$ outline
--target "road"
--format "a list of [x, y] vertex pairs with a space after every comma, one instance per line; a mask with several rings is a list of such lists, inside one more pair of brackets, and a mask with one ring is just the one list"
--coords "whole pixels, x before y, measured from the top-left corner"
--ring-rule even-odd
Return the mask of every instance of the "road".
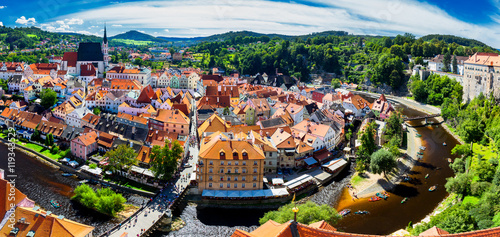
[[[439, 114], [441, 113], [441, 109], [437, 107], [425, 104], [412, 100], [403, 97], [399, 97], [390, 95], [385, 95], [385, 96], [389, 101], [398, 103], [403, 104], [411, 108], [430, 114]], [[381, 94], [368, 92], [358, 91], [350, 91], [356, 94], [360, 94], [372, 97], [373, 98], [379, 98]]]
[[[197, 143], [193, 146], [189, 146], [189, 153], [194, 158], [187, 161], [191, 166], [182, 170], [180, 174], [180, 177], [175, 180], [175, 186], [169, 185], [161, 191], [161, 195], [157, 196], [154, 200], [147, 204], [147, 207], [141, 211], [133, 218], [120, 226], [108, 235], [114, 237], [119, 237], [126, 233], [127, 233], [129, 237], [141, 236], [144, 232], [156, 223], [167, 211], [169, 207], [169, 203], [173, 201], [188, 185], [190, 183], [189, 174], [193, 175], [193, 172], [196, 167], [196, 164], [198, 160], [198, 153], [199, 151]], [[196, 123], [196, 105], [193, 99], [194, 114], [192, 118], [192, 124], [190, 133], [192, 137], [196, 138], [197, 128]]]

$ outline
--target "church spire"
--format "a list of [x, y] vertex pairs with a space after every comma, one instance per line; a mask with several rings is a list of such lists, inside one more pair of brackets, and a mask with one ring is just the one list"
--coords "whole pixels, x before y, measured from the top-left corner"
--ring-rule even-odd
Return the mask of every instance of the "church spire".
[[104, 33], [103, 43], [106, 44], [108, 43], [107, 37], [106, 24], [105, 22]]

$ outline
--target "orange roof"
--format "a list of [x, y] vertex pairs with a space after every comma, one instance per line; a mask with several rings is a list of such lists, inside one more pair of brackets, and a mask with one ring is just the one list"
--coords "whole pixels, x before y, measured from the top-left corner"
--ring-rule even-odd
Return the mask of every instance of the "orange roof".
[[141, 88], [140, 84], [137, 80], [121, 79], [111, 79], [111, 84], [110, 89], [117, 90], [140, 90]]
[[171, 123], [178, 124], [189, 125], [190, 121], [190, 120], [182, 111], [178, 110], [170, 110], [158, 109], [158, 115], [153, 119], [166, 123]]
[[97, 140], [97, 133], [93, 131], [91, 131], [76, 138], [73, 140], [76, 140], [85, 145], [86, 146], [88, 146], [96, 142]]
[[[261, 160], [265, 159], [263, 151], [258, 147], [250, 142], [246, 141], [226, 140], [222, 140], [219, 135], [218, 137], [210, 139], [209, 141], [204, 140], [204, 143], [201, 144], [200, 149], [199, 157], [203, 159], [229, 159], [248, 160], [246, 159], [256, 160], [260, 159]], [[221, 158], [221, 152], [222, 152], [226, 155]], [[237, 156], [234, 156], [233, 153], [237, 153]], [[246, 152], [246, 156], [242, 155]]]
[[208, 132], [215, 132], [219, 131], [222, 132], [226, 132], [230, 127], [231, 126], [226, 123], [226, 121], [221, 118], [216, 114], [213, 114], [198, 127], [198, 131], [199, 137], [202, 137], [203, 133]]
[[128, 120], [136, 123], [140, 123], [146, 125], [147, 125], [148, 121], [146, 118], [135, 116], [128, 114], [120, 112], [119, 111], [117, 117], [120, 118]]
[[146, 146], [142, 146], [140, 151], [138, 153], [136, 159], [140, 161], [141, 162], [149, 164], [150, 160], [150, 148]]
[[11, 209], [11, 204], [17, 205], [19, 203], [28, 197], [16, 188], [15, 189], [15, 198], [13, 199], [9, 199], [10, 189], [11, 187], [7, 180], [1, 179], [0, 180], [0, 215], [4, 216], [7, 211]]
[[100, 116], [95, 115], [91, 113], [89, 113], [85, 115], [82, 119], [84, 121], [91, 124], [96, 125], [99, 121], [100, 120]]
[[322, 220], [311, 224], [308, 225], [311, 227], [312, 227], [316, 228], [329, 230], [336, 231], [336, 228], [335, 228], [326, 222], [327, 221]]
[[446, 231], [436, 227], [436, 226], [433, 227], [419, 234], [419, 236], [440, 236], [449, 234], [450, 233]]
[[[31, 208], [19, 207], [15, 211], [16, 221], [24, 217], [24, 223], [17, 221], [14, 226], [19, 228], [18, 236], [27, 236], [28, 232], [32, 230], [36, 232], [35, 236], [41, 236], [56, 237], [60, 236], [77, 237], [83, 237], [89, 235], [94, 229], [94, 227], [78, 223], [65, 218], [60, 218], [56, 215], [52, 214], [48, 215], [43, 211], [35, 211]], [[9, 234], [12, 229], [8, 225], [4, 225], [0, 232], [0, 236], [9, 236]]]

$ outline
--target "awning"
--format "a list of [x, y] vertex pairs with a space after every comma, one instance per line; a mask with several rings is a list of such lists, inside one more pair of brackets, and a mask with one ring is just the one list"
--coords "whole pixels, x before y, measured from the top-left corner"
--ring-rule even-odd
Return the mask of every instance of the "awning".
[[265, 197], [265, 194], [263, 190], [255, 190], [253, 191], [252, 192], [252, 196], [255, 197]]
[[266, 197], [273, 197], [274, 196], [273, 192], [269, 189], [267, 189], [263, 190], [263, 191]]
[[253, 197], [252, 195], [252, 191], [248, 190], [249, 191], [240, 191], [240, 197], [244, 198]]
[[273, 178], [272, 181], [273, 185], [282, 185], [284, 182], [282, 178]]
[[213, 190], [209, 190], [205, 189], [206, 190], [203, 190], [202, 196], [207, 197], [212, 197], [214, 196], [214, 192]]
[[317, 163], [317, 161], [312, 157], [310, 157], [304, 160], [304, 162], [309, 166]]
[[285, 152], [290, 153], [296, 152], [295, 151], [295, 149], [285, 149]]
[[334, 172], [340, 168], [345, 166], [347, 163], [348, 162], [343, 159], [336, 159], [338, 160], [333, 160], [329, 162], [322, 166], [324, 168], [328, 169], [333, 172]]
[[235, 198], [240, 197], [240, 192], [238, 191], [227, 191], [227, 197], [231, 198]]
[[303, 184], [308, 182], [314, 178], [308, 174], [305, 174], [288, 182], [283, 185], [287, 186], [289, 189], [293, 189]]
[[217, 197], [227, 197], [227, 191], [216, 190], [214, 196]]
[[289, 195], [289, 192], [285, 189], [287, 188], [281, 188], [279, 189], [271, 189], [272, 192], [274, 196], [285, 196]]
[[148, 169], [146, 169], [136, 166], [132, 166], [130, 170], [137, 173], [150, 177], [154, 178], [155, 177], [152, 171]]
[[70, 159], [66, 157], [67, 158], [64, 158], [60, 161], [63, 162], [70, 162]]
[[69, 165], [73, 166], [74, 167], [78, 166], [80, 164], [78, 162], [74, 161], [69, 161]]

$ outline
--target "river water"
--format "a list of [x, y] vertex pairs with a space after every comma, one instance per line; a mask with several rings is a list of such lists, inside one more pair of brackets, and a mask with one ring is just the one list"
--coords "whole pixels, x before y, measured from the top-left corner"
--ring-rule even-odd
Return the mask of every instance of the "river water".
[[[70, 200], [73, 193], [74, 188], [79, 185], [78, 179], [65, 177], [61, 176], [62, 172], [43, 163], [31, 157], [20, 151], [16, 151], [15, 161], [16, 169], [16, 186], [21, 192], [25, 194], [39, 206], [48, 211], [52, 211], [55, 215], [64, 215], [65, 218], [95, 227], [93, 234], [97, 236], [113, 226], [119, 221], [115, 218], [111, 218], [88, 209]], [[138, 195], [123, 194], [129, 204], [140, 205], [147, 199]], [[7, 171], [7, 157], [5, 155], [0, 157], [0, 168]], [[6, 145], [0, 143], [0, 154], [7, 154], [8, 152]], [[54, 208], [50, 203], [51, 200], [57, 200], [60, 204], [61, 208]]]

